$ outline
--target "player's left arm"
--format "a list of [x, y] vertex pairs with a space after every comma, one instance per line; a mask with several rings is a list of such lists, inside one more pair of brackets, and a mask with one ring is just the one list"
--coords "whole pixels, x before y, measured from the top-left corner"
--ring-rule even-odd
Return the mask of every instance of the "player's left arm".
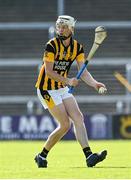
[[[105, 84], [104, 84], [100, 82], [96, 81], [87, 69], [86, 68], [81, 76], [81, 79], [88, 85], [92, 87], [96, 90], [101, 94], [104, 94], [107, 90]], [[83, 65], [85, 63], [83, 61], [79, 61], [77, 60], [78, 71]]]

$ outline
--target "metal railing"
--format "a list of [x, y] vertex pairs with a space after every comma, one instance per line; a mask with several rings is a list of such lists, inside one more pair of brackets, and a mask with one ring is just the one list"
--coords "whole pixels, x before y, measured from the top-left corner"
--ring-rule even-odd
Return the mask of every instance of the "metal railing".
[[[54, 27], [55, 26], [55, 22], [13, 22], [9, 23], [8, 22], [4, 23], [0, 23], [0, 30], [38, 30], [47, 29], [47, 31], [50, 27]], [[76, 25], [76, 29], [89, 29], [94, 28], [98, 26], [102, 25], [108, 28], [119, 29], [117, 28], [124, 29], [130, 29], [131, 27], [131, 21], [91, 21], [93, 22], [83, 21], [84, 22], [80, 21], [82, 22], [77, 22]]]

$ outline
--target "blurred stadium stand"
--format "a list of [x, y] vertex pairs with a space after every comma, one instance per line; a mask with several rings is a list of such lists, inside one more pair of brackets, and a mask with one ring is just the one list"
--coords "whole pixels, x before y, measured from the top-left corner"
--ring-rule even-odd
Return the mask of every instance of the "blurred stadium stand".
[[[16, 114], [20, 115], [28, 113], [27, 108], [29, 111], [28, 105], [32, 108], [32, 113], [41, 113], [38, 108], [41, 108], [37, 99], [36, 94], [35, 84], [37, 77], [38, 67], [42, 59], [45, 44], [48, 40], [49, 36], [49, 27], [53, 25], [57, 17], [61, 12], [75, 17], [78, 21], [75, 32], [75, 38], [84, 45], [85, 51], [87, 54], [92, 45], [94, 37], [94, 29], [98, 24], [107, 27], [108, 31], [108, 37], [95, 55], [95, 59], [89, 64], [88, 69], [97, 80], [106, 84], [108, 89], [108, 94], [104, 96], [97, 95], [96, 91], [86, 86], [81, 82], [78, 88], [75, 89], [75, 94], [78, 100], [81, 110], [85, 113], [93, 113], [97, 112], [112, 113], [110, 114], [116, 113], [119, 104], [118, 102], [122, 103], [123, 108], [125, 109], [127, 104], [126, 101], [127, 90], [114, 78], [114, 72], [117, 71], [121, 73], [125, 76], [127, 75], [127, 62], [131, 64], [131, 53], [130, 49], [131, 35], [130, 31], [131, 29], [131, 21], [130, 12], [131, 0], [112, 0], [108, 1], [100, 0], [98, 4], [97, 0], [83, 0], [82, 2], [79, 0], [56, 0], [54, 1], [50, 0], [46, 1], [40, 0], [39, 1], [33, 0], [0, 0], [0, 80], [1, 87], [0, 94], [0, 114], [5, 115], [11, 115]], [[77, 70], [75, 66], [73, 66], [71, 76], [76, 75]], [[27, 103], [32, 101], [32, 105]]]

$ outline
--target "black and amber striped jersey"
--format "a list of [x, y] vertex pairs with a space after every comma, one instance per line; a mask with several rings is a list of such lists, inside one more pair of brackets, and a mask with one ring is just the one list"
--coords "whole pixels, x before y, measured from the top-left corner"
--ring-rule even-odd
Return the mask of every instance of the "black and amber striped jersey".
[[43, 59], [43, 63], [41, 68], [39, 74], [36, 84], [36, 87], [43, 90], [54, 90], [65, 87], [65, 86], [62, 82], [58, 82], [48, 77], [45, 70], [45, 66], [44, 62], [46, 61], [54, 63], [53, 64], [53, 70], [59, 74], [65, 77], [67, 77], [70, 67], [74, 60], [79, 61], [84, 61], [84, 53], [83, 46], [80, 44], [75, 40], [71, 38], [70, 43], [71, 44], [67, 47], [64, 46], [62, 42], [59, 38], [54, 38], [49, 41], [48, 41], [46, 45], [44, 54]]

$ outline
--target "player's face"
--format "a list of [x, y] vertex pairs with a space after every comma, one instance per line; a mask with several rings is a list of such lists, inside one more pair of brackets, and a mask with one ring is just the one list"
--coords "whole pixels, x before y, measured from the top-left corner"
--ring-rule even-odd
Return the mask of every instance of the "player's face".
[[63, 36], [68, 37], [72, 32], [70, 28], [69, 29], [68, 25], [64, 24], [60, 24], [56, 26], [57, 33], [61, 36]]

